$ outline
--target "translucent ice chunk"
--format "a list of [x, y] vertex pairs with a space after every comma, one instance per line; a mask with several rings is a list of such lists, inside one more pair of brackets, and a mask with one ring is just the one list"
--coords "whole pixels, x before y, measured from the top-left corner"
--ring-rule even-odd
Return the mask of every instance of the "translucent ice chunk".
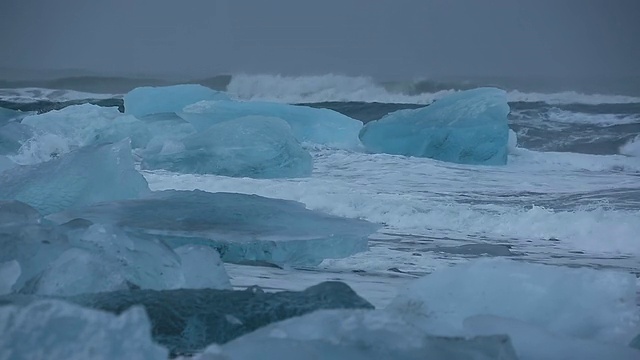
[[20, 264], [15, 260], [4, 262], [0, 262], [0, 295], [3, 295], [11, 293], [15, 284], [20, 276], [21, 272]]
[[376, 121], [368, 122], [358, 135], [368, 151], [410, 156], [427, 157], [450, 162], [470, 164], [503, 165], [507, 162], [509, 131], [507, 124], [507, 116], [510, 110], [505, 91], [493, 88], [480, 88], [472, 90], [462, 91], [443, 98], [424, 108], [396, 111]]
[[18, 165], [6, 156], [0, 155], [0, 172], [10, 169]]
[[41, 114], [28, 116], [22, 120], [22, 124], [31, 126], [39, 132], [58, 136], [66, 140], [71, 147], [75, 147], [119, 141], [126, 138], [130, 138], [134, 148], [145, 146], [151, 137], [145, 124], [132, 116], [123, 116], [116, 107], [105, 107], [89, 104], [71, 106]]
[[353, 119], [331, 110], [277, 103], [260, 102], [222, 101], [209, 101], [195, 104], [187, 107], [179, 115], [192, 123], [202, 131], [216, 123], [248, 116], [265, 116], [283, 119], [290, 125], [294, 135], [300, 142], [309, 142], [343, 148], [357, 148], [361, 146], [357, 135], [363, 125], [361, 121]]
[[342, 258], [367, 249], [368, 236], [377, 230], [378, 226], [365, 221], [341, 218], [319, 212], [306, 209], [303, 204], [291, 201], [234, 193], [211, 193], [200, 191], [170, 191], [154, 192], [144, 199], [103, 203], [50, 216], [51, 220], [61, 223], [77, 218], [84, 218], [96, 223], [108, 223], [123, 227], [127, 231], [138, 235], [163, 239], [174, 248], [187, 244], [207, 245], [217, 249], [224, 261], [264, 261], [278, 264], [307, 265], [317, 264], [327, 258]]
[[33, 136], [33, 128], [16, 122], [12, 122], [5, 125], [0, 125], [0, 154], [5, 155], [14, 154], [18, 152], [23, 144]]
[[148, 186], [145, 179], [134, 168], [129, 141], [125, 140], [118, 143], [94, 146], [83, 148], [50, 161], [34, 165], [16, 167], [0, 173], [0, 199], [9, 200], [18, 200], [33, 206], [44, 215], [70, 208], [90, 204], [95, 202], [138, 197], [149, 192]]
[[0, 306], [0, 358], [7, 359], [85, 360], [87, 359], [103, 360], [123, 359], [158, 360], [167, 358], [167, 350], [151, 341], [149, 320], [141, 307], [134, 307], [116, 316], [105, 312], [82, 308], [76, 305], [54, 300], [35, 301], [27, 306]]
[[147, 151], [142, 154], [143, 158], [142, 167], [146, 169], [163, 169], [186, 173], [199, 173], [241, 177], [269, 178], [309, 176], [312, 170], [312, 159], [309, 153], [303, 149], [294, 137], [288, 124], [281, 119], [255, 116], [231, 120], [214, 125], [206, 130], [180, 140], [176, 146], [177, 151], [161, 151], [157, 153]]
[[132, 90], [124, 96], [124, 101], [125, 113], [133, 115], [137, 117], [152, 114], [174, 112], [179, 112], [186, 106], [204, 100], [227, 100], [228, 96], [224, 93], [200, 85], [192, 84], [179, 85], [160, 87], [140, 87]]
[[217, 289], [231, 289], [232, 287], [225, 269], [218, 253], [215, 249], [207, 246], [191, 245], [186, 245], [175, 249], [176, 254], [180, 257], [185, 282], [181, 288], [200, 289], [204, 288]]

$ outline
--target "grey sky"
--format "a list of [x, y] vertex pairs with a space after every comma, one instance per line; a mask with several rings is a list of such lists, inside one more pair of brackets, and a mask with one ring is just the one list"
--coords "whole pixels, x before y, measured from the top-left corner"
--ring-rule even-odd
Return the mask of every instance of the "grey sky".
[[494, 76], [499, 75], [601, 76], [640, 75], [640, 1], [632, 0], [316, 0], [119, 0], [103, 1], [81, 0], [0, 0], [0, 66], [45, 69], [82, 69], [107, 73], [167, 73], [200, 76], [232, 72], [302, 74], [339, 73], [403, 78], [412, 77], [466, 75]]

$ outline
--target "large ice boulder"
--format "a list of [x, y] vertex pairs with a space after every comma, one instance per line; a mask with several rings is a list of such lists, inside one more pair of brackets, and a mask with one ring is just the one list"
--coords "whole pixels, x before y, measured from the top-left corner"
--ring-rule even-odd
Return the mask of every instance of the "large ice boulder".
[[1, 126], [10, 122], [19, 120], [27, 114], [23, 112], [5, 108], [1, 107], [0, 108], [0, 126]]
[[199, 129], [203, 130], [217, 123], [247, 116], [265, 116], [283, 119], [290, 125], [294, 135], [298, 141], [316, 143], [341, 148], [357, 148], [361, 147], [358, 135], [363, 125], [361, 121], [353, 119], [337, 112], [327, 109], [319, 109], [306, 106], [301, 106], [278, 103], [233, 101], [205, 101], [188, 106], [179, 115], [192, 123]]
[[7, 282], [8, 292], [31, 294], [66, 296], [84, 293], [111, 291], [134, 288], [151, 289], [203, 288], [230, 289], [229, 279], [217, 253], [209, 247], [187, 246], [173, 250], [160, 240], [152, 238], [140, 238], [108, 225], [92, 224], [88, 220], [76, 219], [59, 226], [43, 219], [36, 210], [23, 203], [15, 201], [0, 201], [0, 265], [0, 271], [5, 279], [16, 278]]
[[8, 155], [17, 153], [26, 141], [33, 137], [34, 133], [33, 134], [34, 129], [29, 126], [16, 122], [11, 122], [4, 125], [0, 125], [0, 155]]
[[0, 172], [16, 167], [18, 165], [9, 158], [5, 156], [1, 155], [0, 156]]
[[[67, 107], [41, 114], [28, 116], [22, 120], [22, 124], [32, 127], [40, 134], [51, 134], [63, 139], [67, 142], [67, 146], [71, 149], [88, 145], [115, 142], [129, 137], [134, 148], [145, 146], [152, 136], [144, 123], [132, 116], [126, 116], [119, 112], [116, 107], [105, 107], [89, 104], [82, 104]], [[36, 137], [34, 141], [41, 140]]]
[[220, 347], [209, 348], [199, 359], [209, 359], [208, 355], [223, 355], [230, 360], [251, 359], [263, 359], [266, 353], [272, 358], [283, 360], [311, 359], [360, 360], [376, 359], [419, 360], [425, 359], [436, 360], [486, 360], [490, 359], [513, 360], [517, 359], [508, 337], [500, 335], [472, 337], [440, 337], [427, 334], [387, 312], [371, 310], [320, 310], [309, 314], [271, 324], [234, 340]]
[[232, 120], [216, 124], [201, 132], [173, 142], [171, 147], [164, 146], [161, 150], [150, 150], [142, 153], [143, 158], [142, 167], [146, 169], [164, 169], [177, 172], [189, 173], [212, 174], [239, 177], [270, 178], [310, 176], [312, 169], [312, 159], [310, 154], [302, 148], [291, 132], [289, 125], [282, 119], [256, 116], [252, 116]]
[[0, 358], [20, 360], [33, 359], [64, 360], [83, 360], [90, 359], [101, 360], [123, 359], [158, 360], [167, 359], [168, 353], [166, 349], [152, 342], [149, 321], [142, 307], [135, 307], [116, 315], [101, 311], [86, 309], [76, 305], [57, 300], [44, 300], [34, 302], [23, 307], [11, 305], [0, 307]]
[[304, 205], [298, 202], [234, 193], [212, 193], [201, 191], [183, 191], [167, 190], [153, 193], [143, 199], [108, 202], [52, 215], [48, 218], [61, 224], [76, 218], [83, 218], [93, 222], [120, 226], [128, 232], [136, 235], [162, 239], [174, 248], [184, 245], [206, 245], [217, 249], [223, 260], [232, 262], [261, 261], [279, 264], [302, 265], [315, 265], [327, 258], [340, 258], [349, 256], [367, 249], [368, 236], [380, 226], [361, 220], [342, 218], [306, 209]]
[[146, 180], [135, 170], [129, 140], [124, 140], [118, 143], [85, 147], [47, 162], [33, 165], [16, 167], [0, 172], [0, 200], [19, 200], [32, 206], [45, 215], [71, 208], [102, 201], [135, 198], [150, 192]]
[[138, 117], [153, 114], [162, 113], [179, 112], [186, 106], [200, 101], [211, 100], [228, 100], [229, 98], [227, 94], [196, 84], [185, 84], [160, 87], [140, 87], [132, 90], [124, 96], [124, 100], [125, 114], [130, 114]]
[[422, 324], [432, 331], [457, 333], [463, 326], [465, 319], [478, 315], [492, 315], [517, 320], [563, 336], [627, 344], [636, 333], [640, 314], [636, 302], [636, 279], [634, 275], [620, 272], [585, 268], [569, 268], [527, 263], [501, 259], [475, 261], [434, 272], [410, 284], [391, 304], [390, 308], [411, 314], [410, 318], [417, 319], [423, 316]]
[[376, 121], [369, 122], [360, 132], [359, 136], [366, 149], [372, 152], [386, 153], [409, 156], [426, 157], [449, 162], [468, 164], [501, 165], [506, 164], [508, 151], [509, 131], [507, 124], [507, 116], [510, 110], [505, 91], [494, 88], [479, 88], [474, 90], [461, 91], [438, 100], [427, 107], [396, 111]]

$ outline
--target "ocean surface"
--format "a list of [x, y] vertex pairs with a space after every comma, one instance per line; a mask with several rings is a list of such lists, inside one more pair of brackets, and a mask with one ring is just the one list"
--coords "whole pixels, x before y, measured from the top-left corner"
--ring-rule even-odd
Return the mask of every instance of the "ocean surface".
[[[518, 147], [510, 150], [507, 166], [460, 165], [428, 159], [332, 149], [312, 144], [303, 144], [313, 156], [314, 168], [310, 178], [264, 180], [141, 170], [152, 190], [176, 189], [237, 192], [298, 201], [313, 209], [344, 217], [364, 219], [384, 226], [370, 238], [370, 250], [344, 259], [326, 260], [314, 268], [287, 268], [227, 265], [232, 284], [239, 289], [255, 284], [270, 289], [300, 290], [323, 280], [343, 280], [376, 306], [385, 306], [408, 281], [441, 268], [480, 257], [507, 257], [514, 260], [577, 267], [622, 269], [640, 276], [640, 98], [628, 94], [525, 91], [507, 88], [510, 108], [509, 127], [518, 134]], [[380, 84], [370, 79], [332, 75], [299, 77], [263, 75], [238, 75], [215, 84], [236, 99], [276, 101], [332, 109], [364, 122], [375, 120], [394, 110], [422, 107], [469, 84], [449, 87], [424, 83], [407, 85]], [[0, 107], [20, 110], [41, 112], [86, 102], [107, 106], [122, 106], [122, 92], [96, 93], [105, 88], [98, 80], [86, 79], [81, 84], [86, 91], [25, 87], [0, 89]], [[111, 79], [110, 89], [125, 88], [134, 81]]]

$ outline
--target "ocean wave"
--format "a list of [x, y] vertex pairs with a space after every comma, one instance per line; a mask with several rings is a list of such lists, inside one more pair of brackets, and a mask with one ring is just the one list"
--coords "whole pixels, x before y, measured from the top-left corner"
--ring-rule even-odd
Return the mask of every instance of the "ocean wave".
[[[428, 104], [438, 99], [457, 91], [478, 87], [467, 82], [442, 82], [426, 80], [399, 82], [379, 82], [370, 77], [329, 74], [323, 75], [291, 76], [260, 74], [238, 74], [231, 76], [219, 77], [190, 81], [188, 83], [199, 83], [220, 90], [226, 90], [233, 97], [243, 100], [257, 100], [290, 103], [354, 102], [401, 104]], [[140, 80], [121, 78], [105, 78], [103, 82], [98, 78], [83, 79], [80, 88], [77, 79], [55, 82], [56, 88], [66, 85], [80, 89], [95, 89], [95, 92], [50, 89], [45, 87], [6, 88], [0, 90], [0, 101], [19, 103], [27, 103], [39, 101], [61, 102], [90, 99], [104, 99], [122, 97], [121, 93], [98, 93], [106, 88], [101, 84], [106, 80], [110, 85], [109, 89], [126, 89], [146, 85], [155, 86], [173, 84], [156, 80]], [[585, 94], [573, 91], [547, 93], [537, 92], [525, 92], [508, 88], [507, 97], [510, 103], [543, 103], [551, 105], [581, 104], [585, 105], [626, 104], [640, 103], [640, 98], [631, 96], [598, 94]], [[92, 88], [91, 81], [96, 81]]]
[[620, 147], [620, 154], [630, 156], [636, 157], [640, 158], [640, 134], [633, 139], [629, 140], [627, 143]]
[[31, 103], [40, 101], [57, 102], [64, 102], [80, 100], [99, 99], [105, 99], [116, 98], [122, 95], [110, 94], [102, 94], [76, 91], [72, 90], [67, 90], [40, 88], [24, 88], [6, 89], [0, 89], [0, 101], [15, 103]]
[[[226, 90], [233, 96], [245, 100], [259, 100], [291, 103], [344, 102], [367, 102], [428, 104], [453, 92], [470, 88], [470, 84], [462, 83], [449, 89], [442, 89], [442, 85], [426, 86], [424, 80], [417, 82], [410, 82], [403, 85], [396, 83], [392, 85], [379, 83], [369, 77], [353, 77], [333, 74], [310, 76], [255, 75], [240, 74], [233, 76]], [[510, 90], [507, 95], [509, 102], [542, 102], [553, 105], [568, 104], [596, 104], [640, 103], [640, 98], [620, 95], [586, 94], [570, 91], [552, 93], [524, 92], [516, 90]]]

